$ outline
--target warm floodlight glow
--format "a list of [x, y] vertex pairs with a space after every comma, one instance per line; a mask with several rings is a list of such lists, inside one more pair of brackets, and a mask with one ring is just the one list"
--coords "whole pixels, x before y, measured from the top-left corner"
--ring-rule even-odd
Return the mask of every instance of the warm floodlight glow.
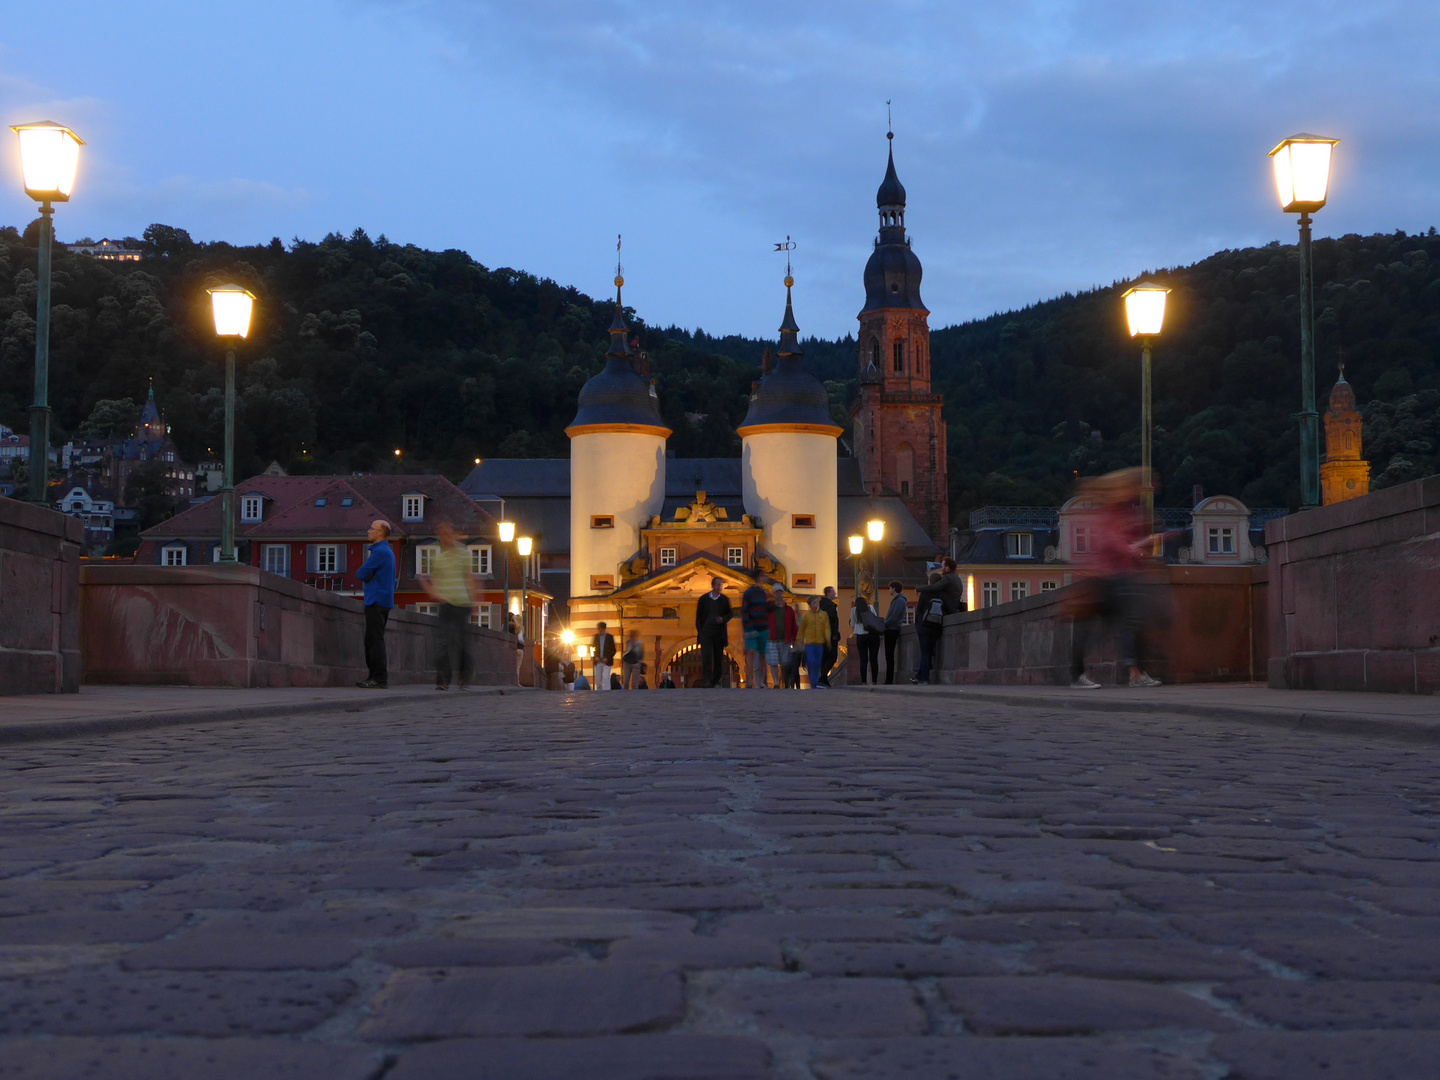
[[1131, 336], [1153, 336], [1160, 333], [1163, 324], [1168, 287], [1150, 282], [1143, 282], [1128, 289], [1123, 296]]
[[517, 553], [521, 558], [529, 557], [532, 551], [533, 540], [529, 537], [521, 537], [516, 540]]
[[207, 289], [211, 296], [215, 329], [218, 336], [244, 338], [248, 336], [255, 295], [244, 288], [233, 283]]
[[849, 550], [852, 555], [858, 555], [862, 553], [864, 545], [864, 537], [857, 535], [853, 535], [848, 538]]
[[515, 533], [515, 523], [508, 521], [502, 521], [498, 523], [499, 538], [502, 543], [509, 543], [514, 539]]
[[84, 144], [70, 129], [49, 121], [13, 127], [19, 139], [24, 189], [27, 194], [40, 202], [67, 202], [72, 191], [78, 162], [79, 147]]
[[872, 520], [867, 523], [867, 531], [868, 539], [873, 542], [878, 543], [883, 540], [884, 535], [885, 523], [881, 519]]
[[1300, 134], [1284, 140], [1271, 152], [1278, 195], [1283, 211], [1305, 213], [1317, 211], [1325, 205], [1328, 195], [1328, 184], [1333, 147], [1338, 144], [1338, 140], [1305, 134]]
[[394, 456], [398, 458], [402, 456], [402, 451], [400, 448], [396, 448], [393, 452]]
[[560, 634], [562, 642], [568, 646], [574, 644], [574, 635], [572, 631], [567, 629]]

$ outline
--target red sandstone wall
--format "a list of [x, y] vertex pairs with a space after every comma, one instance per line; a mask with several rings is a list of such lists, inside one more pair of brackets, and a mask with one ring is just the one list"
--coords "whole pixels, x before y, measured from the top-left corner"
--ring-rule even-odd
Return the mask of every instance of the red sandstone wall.
[[[85, 681], [94, 683], [161, 684], [245, 687], [268, 686], [345, 686], [364, 678], [362, 605], [358, 599], [338, 596], [251, 567], [115, 565], [83, 567], [80, 579], [81, 637]], [[435, 618], [406, 611], [393, 611], [386, 634], [391, 683], [432, 683]], [[477, 685], [515, 685], [514, 640], [498, 632], [470, 627], [468, 642]]]
[[46, 509], [0, 496], [0, 695], [36, 693], [78, 692], [81, 672], [78, 591], [80, 557], [85, 528], [80, 520]]
[[1440, 475], [1281, 519], [1267, 524], [1266, 541], [1270, 556], [1269, 628], [1271, 639], [1268, 681], [1274, 687], [1425, 693], [1440, 693]]

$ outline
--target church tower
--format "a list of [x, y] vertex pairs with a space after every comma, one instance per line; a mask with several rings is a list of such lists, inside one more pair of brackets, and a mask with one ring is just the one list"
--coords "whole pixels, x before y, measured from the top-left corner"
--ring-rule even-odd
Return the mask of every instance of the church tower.
[[624, 279], [616, 272], [617, 297], [605, 367], [580, 389], [577, 415], [566, 429], [571, 451], [570, 509], [572, 622], [577, 633], [614, 609], [605, 598], [620, 584], [620, 564], [632, 556], [640, 545], [640, 529], [662, 510], [665, 485], [666, 439], [671, 433], [660, 416], [654, 383], [637, 373], [628, 345], [621, 294]]
[[813, 374], [805, 370], [791, 300], [792, 277], [787, 273], [785, 310], [774, 364], [753, 387], [746, 419], [737, 430], [742, 439], [742, 498], [745, 512], [760, 521], [765, 549], [785, 567], [788, 588], [801, 594], [817, 594], [827, 586], [838, 586], [837, 439], [843, 430], [831, 417], [827, 390]]
[[1339, 379], [1332, 389], [1324, 418], [1326, 453], [1320, 468], [1323, 506], [1368, 494], [1370, 479], [1370, 464], [1361, 458], [1362, 442], [1362, 424], [1352, 386], [1344, 379], [1344, 365], [1340, 364]]
[[896, 173], [893, 158], [893, 132], [889, 133], [891, 144], [885, 177], [877, 193], [880, 232], [864, 271], [865, 303], [859, 315], [859, 349], [860, 395], [855, 411], [855, 450], [866, 492], [899, 495], [938, 548], [947, 547], [949, 528], [946, 430], [941, 416], [943, 396], [931, 392], [928, 314], [920, 295], [922, 268], [905, 230], [906, 192]]

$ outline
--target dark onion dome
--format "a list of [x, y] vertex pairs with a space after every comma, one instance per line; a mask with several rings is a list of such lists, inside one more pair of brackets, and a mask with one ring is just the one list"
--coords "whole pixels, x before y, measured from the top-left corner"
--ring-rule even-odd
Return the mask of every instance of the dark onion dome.
[[871, 385], [882, 385], [883, 379], [873, 360], [869, 360], [861, 373], [859, 379], [860, 386]]
[[667, 438], [672, 433], [661, 418], [654, 382], [637, 374], [627, 345], [628, 329], [624, 320], [620, 292], [624, 278], [616, 276], [617, 293], [615, 315], [609, 330], [611, 341], [604, 369], [585, 383], [579, 394], [577, 414], [565, 433], [571, 437], [591, 431], [611, 429], [656, 434]]
[[737, 432], [742, 436], [769, 431], [798, 431], [839, 436], [843, 429], [835, 423], [830, 413], [829, 395], [822, 383], [803, 367], [803, 353], [798, 342], [798, 330], [791, 301], [792, 277], [785, 278], [787, 296], [774, 367], [753, 385], [747, 416]]
[[1356, 400], [1352, 387], [1344, 377], [1344, 364], [1340, 368], [1338, 380], [1330, 393], [1328, 405], [1328, 411], [1333, 414], [1347, 411], [1352, 412], [1358, 412]]

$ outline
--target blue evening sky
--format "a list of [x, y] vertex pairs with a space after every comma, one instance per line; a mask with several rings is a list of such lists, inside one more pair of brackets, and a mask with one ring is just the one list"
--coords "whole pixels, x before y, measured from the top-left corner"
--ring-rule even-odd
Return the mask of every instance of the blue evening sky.
[[[784, 305], [774, 241], [795, 236], [796, 312], [804, 334], [840, 335], [853, 330], [885, 156], [885, 99], [894, 99], [897, 168], [909, 192], [908, 226], [926, 270], [924, 296], [936, 327], [1205, 256], [1218, 249], [1292, 239], [1295, 223], [1277, 210], [1265, 155], [1277, 139], [1302, 129], [1341, 138], [1331, 203], [1317, 218], [1318, 236], [1440, 225], [1440, 5], [1417, 0], [1136, 2], [1130, 0], [601, 2], [433, 0], [256, 0], [218, 5], [175, 0], [55, 0], [11, 5], [0, 28], [0, 120], [68, 122], [87, 141], [75, 198], [56, 213], [60, 238], [137, 235], [152, 221], [184, 227], [198, 239], [260, 242], [355, 229], [433, 248], [462, 247], [485, 265], [518, 267], [602, 296], [610, 289], [616, 232], [625, 233], [626, 297], [650, 323], [772, 336]], [[19, 190], [16, 146], [7, 134], [0, 220], [23, 226], [34, 208]]]

